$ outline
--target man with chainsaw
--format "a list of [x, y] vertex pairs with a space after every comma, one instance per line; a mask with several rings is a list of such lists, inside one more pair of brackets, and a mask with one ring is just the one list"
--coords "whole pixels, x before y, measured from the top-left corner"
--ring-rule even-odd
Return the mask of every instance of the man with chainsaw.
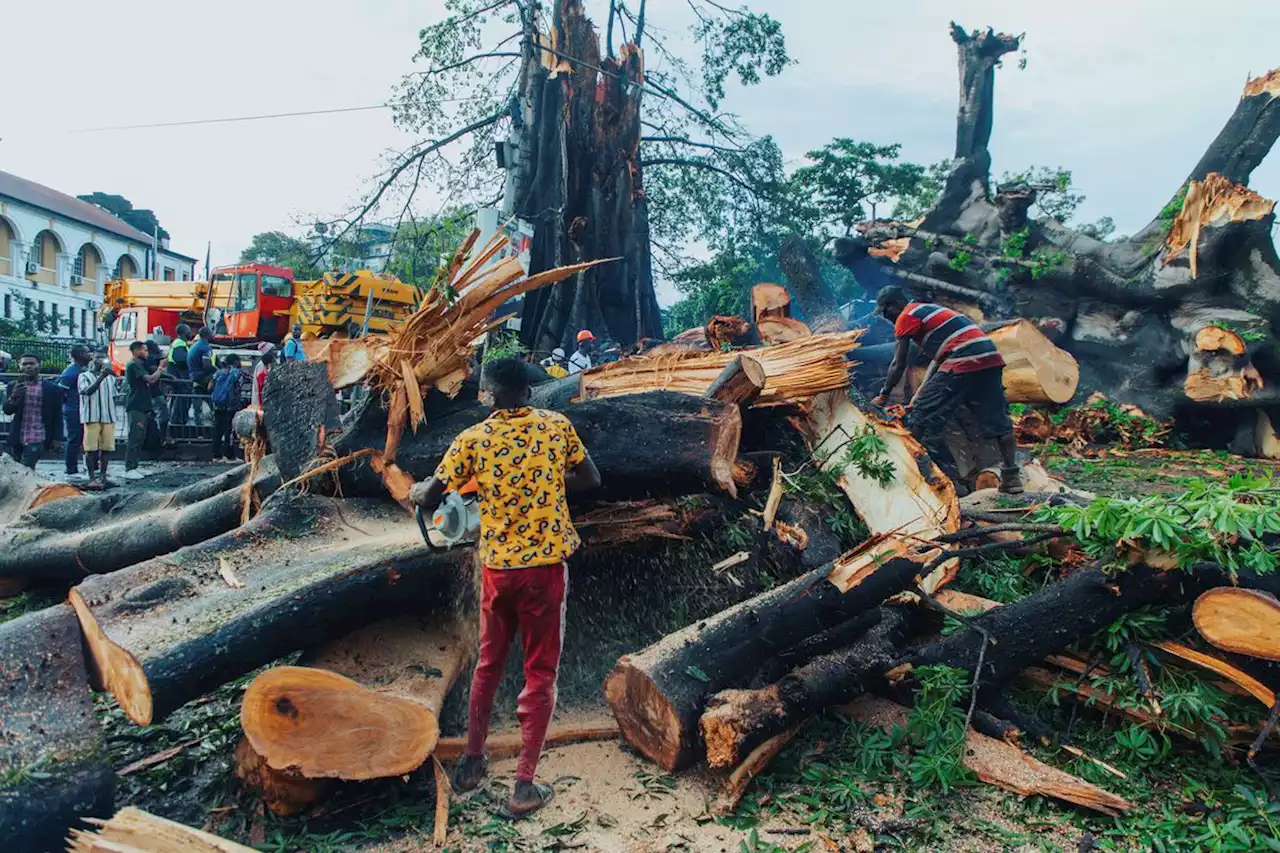
[[973, 321], [960, 312], [934, 303], [909, 301], [901, 288], [889, 285], [878, 293], [876, 311], [894, 325], [896, 348], [883, 389], [873, 402], [882, 407], [903, 377], [912, 341], [931, 359], [924, 378], [907, 407], [906, 425], [925, 448], [934, 462], [959, 485], [956, 463], [943, 438], [947, 427], [962, 405], [966, 407], [977, 422], [982, 439], [996, 439], [1002, 459], [1000, 491], [1020, 494], [1024, 489], [1016, 458], [1016, 444], [1003, 385], [1003, 370], [1005, 363], [993, 341]]
[[503, 358], [483, 366], [482, 388], [492, 396], [490, 417], [457, 436], [431, 478], [412, 487], [410, 501], [434, 512], [447, 490], [458, 490], [474, 478], [480, 518], [479, 550], [483, 559], [479, 659], [471, 685], [467, 750], [453, 776], [454, 789], [463, 792], [478, 788], [487, 773], [485, 747], [493, 704], [510, 647], [518, 630], [523, 648], [525, 684], [516, 708], [523, 739], [513, 792], [502, 814], [512, 819], [525, 817], [552, 800], [552, 787], [534, 781], [537, 764], [556, 701], [556, 684], [562, 644], [567, 584], [567, 559], [581, 543], [570, 517], [565, 492], [598, 488], [601, 477], [570, 421], [562, 414], [530, 407], [530, 379], [527, 366], [515, 358]]

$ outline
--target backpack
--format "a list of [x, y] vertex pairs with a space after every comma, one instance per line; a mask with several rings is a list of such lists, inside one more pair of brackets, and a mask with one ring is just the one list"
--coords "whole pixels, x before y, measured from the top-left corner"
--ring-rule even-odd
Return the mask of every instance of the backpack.
[[224, 373], [215, 374], [211, 396], [214, 407], [222, 409], [234, 408], [238, 402], [238, 396], [240, 375], [238, 370], [233, 369]]

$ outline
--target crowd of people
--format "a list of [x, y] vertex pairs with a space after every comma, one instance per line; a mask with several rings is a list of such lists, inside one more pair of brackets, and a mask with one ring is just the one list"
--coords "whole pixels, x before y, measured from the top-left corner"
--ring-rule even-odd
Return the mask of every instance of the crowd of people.
[[[31, 469], [47, 450], [64, 456], [66, 478], [79, 482], [81, 461], [86, 465], [86, 490], [99, 490], [113, 485], [107, 478], [108, 462], [117, 449], [117, 423], [123, 423], [124, 480], [142, 480], [142, 454], [174, 445], [169, 436], [175, 427], [212, 426], [212, 459], [216, 462], [234, 462], [242, 455], [232, 427], [235, 413], [247, 405], [259, 406], [266, 378], [281, 350], [269, 343], [259, 344], [251, 370], [238, 353], [219, 354], [213, 347], [213, 332], [205, 326], [195, 330], [180, 324], [166, 354], [154, 340], [131, 342], [123, 376], [118, 381], [108, 355], [78, 343], [70, 349], [70, 362], [56, 379], [40, 377], [41, 358], [29, 352], [18, 359], [19, 378], [8, 386], [2, 411], [12, 418], [4, 450], [14, 459]], [[301, 330], [296, 326], [282, 348], [287, 360], [306, 360], [299, 342]]]

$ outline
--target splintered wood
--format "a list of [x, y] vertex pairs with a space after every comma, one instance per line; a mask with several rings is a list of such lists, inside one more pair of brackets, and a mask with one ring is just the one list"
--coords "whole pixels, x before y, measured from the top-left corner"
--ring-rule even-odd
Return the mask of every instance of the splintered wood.
[[1190, 180], [1181, 211], [1174, 220], [1166, 241], [1161, 265], [1167, 265], [1187, 249], [1191, 274], [1194, 279], [1198, 274], [1198, 251], [1202, 230], [1207, 227], [1236, 222], [1267, 219], [1274, 212], [1275, 202], [1266, 199], [1241, 184], [1236, 183], [1219, 173], [1211, 172], [1201, 181]]
[[85, 817], [86, 822], [96, 827], [94, 831], [72, 829], [67, 849], [68, 853], [255, 853], [252, 849], [188, 826], [156, 816], [131, 806], [122, 809], [111, 819], [104, 821]]
[[[959, 511], [954, 484], [928, 460], [926, 452], [904, 427], [880, 420], [858, 408], [844, 392], [830, 392], [814, 398], [809, 419], [814, 454], [824, 469], [837, 473], [837, 483], [872, 533], [881, 537], [875, 549], [860, 549], [861, 559], [882, 562], [876, 555], [881, 553], [910, 557], [923, 566], [933, 557], [925, 545], [942, 534], [954, 532], [959, 525]], [[892, 480], [883, 484], [859, 468], [859, 460], [852, 457], [851, 444], [857, 437], [871, 433], [884, 445], [876, 459], [888, 461], [892, 467]], [[928, 593], [944, 584], [956, 567], [953, 560], [936, 567], [922, 583]], [[869, 566], [853, 560], [831, 579], [837, 586], [861, 575]]]
[[1262, 377], [1249, 358], [1245, 341], [1238, 333], [1218, 326], [1207, 326], [1199, 329], [1194, 338], [1194, 344], [1188, 360], [1188, 368], [1183, 389], [1189, 399], [1198, 402], [1216, 402], [1249, 398], [1264, 385]]
[[[823, 392], [843, 388], [848, 384], [848, 372], [851, 364], [846, 357], [856, 346], [861, 329], [834, 334], [816, 335], [786, 344], [743, 351], [763, 367], [765, 375], [764, 389], [752, 405], [767, 406], [795, 404]], [[666, 390], [697, 396], [703, 396], [739, 353], [686, 351], [633, 357], [592, 369], [581, 374], [579, 398], [583, 400], [601, 399], [651, 391]]]
[[[966, 734], [963, 764], [984, 782], [1025, 797], [1035, 794], [1057, 798], [1111, 816], [1117, 816], [1133, 807], [1128, 801], [1121, 797], [1036, 759], [1004, 741], [984, 735], [970, 729]], [[840, 709], [864, 723], [886, 730], [907, 725], [908, 709], [888, 700], [872, 697], [864, 697]]]
[[389, 393], [391, 403], [385, 461], [393, 462], [405, 426], [416, 428], [423, 418], [422, 395], [433, 388], [453, 397], [470, 374], [469, 360], [478, 337], [504, 324], [509, 317], [494, 318], [495, 312], [510, 299], [563, 280], [583, 270], [613, 259], [592, 261], [553, 269], [527, 277], [515, 256], [493, 262], [507, 242], [500, 233], [473, 255], [472, 250], [480, 233], [475, 230], [459, 248], [450, 264], [443, 269], [419, 308], [374, 351], [368, 373], [375, 388]]

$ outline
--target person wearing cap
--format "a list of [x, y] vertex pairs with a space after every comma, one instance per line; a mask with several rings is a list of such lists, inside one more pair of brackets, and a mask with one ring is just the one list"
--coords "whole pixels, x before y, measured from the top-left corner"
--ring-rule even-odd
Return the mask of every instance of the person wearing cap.
[[944, 433], [962, 405], [966, 407], [977, 423], [981, 438], [997, 441], [1003, 462], [1000, 490], [1007, 493], [1022, 493], [1024, 487], [1016, 460], [1016, 445], [1003, 384], [1004, 360], [992, 340], [970, 319], [960, 312], [934, 303], [909, 301], [902, 289], [891, 285], [880, 290], [875, 311], [894, 324], [896, 347], [885, 385], [872, 402], [882, 407], [904, 376], [912, 341], [931, 359], [924, 379], [907, 407], [906, 426], [925, 448], [934, 462], [954, 481], [960, 483], [955, 461], [945, 442]]
[[555, 347], [548, 358], [542, 360], [540, 364], [546, 371], [548, 375], [554, 378], [561, 378], [568, 375], [568, 371], [566, 367], [566, 355], [564, 349], [560, 347]]
[[568, 359], [568, 374], [572, 375], [586, 370], [592, 367], [591, 351], [595, 341], [595, 337], [590, 330], [584, 329], [578, 332], [576, 339], [578, 347]]

